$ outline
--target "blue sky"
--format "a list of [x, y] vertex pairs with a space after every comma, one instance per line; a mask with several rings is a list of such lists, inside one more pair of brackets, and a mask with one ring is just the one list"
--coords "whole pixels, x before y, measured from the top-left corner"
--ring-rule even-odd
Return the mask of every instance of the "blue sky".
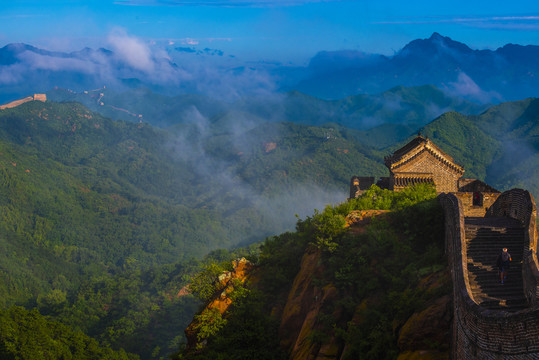
[[539, 45], [539, 1], [435, 1], [429, 0], [413, 1], [391, 0], [387, 1], [307, 0], [207, 0], [203, 1], [179, 0], [57, 1], [23, 1], [4, 1], [0, 7], [0, 46], [13, 42], [22, 42], [53, 50], [76, 50], [86, 47], [109, 47], [111, 34], [121, 33], [145, 43], [216, 48], [245, 59], [255, 59], [303, 62], [320, 50], [335, 50], [350, 49], [391, 55], [413, 39], [429, 37], [435, 31], [477, 49], [489, 48], [494, 49], [507, 43], [531, 44]]

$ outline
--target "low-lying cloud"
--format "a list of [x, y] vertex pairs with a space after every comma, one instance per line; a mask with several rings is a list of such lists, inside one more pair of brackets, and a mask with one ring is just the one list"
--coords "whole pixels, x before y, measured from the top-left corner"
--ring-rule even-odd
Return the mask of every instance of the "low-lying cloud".
[[183, 53], [148, 42], [127, 33], [124, 29], [116, 28], [108, 36], [106, 40], [108, 50], [101, 49], [97, 50], [87, 49], [71, 53], [59, 53], [44, 51], [29, 47], [13, 53], [16, 58], [16, 63], [0, 66], [0, 85], [9, 86], [17, 85], [19, 90], [25, 87], [29, 88], [21, 96], [38, 91], [46, 91], [56, 86], [69, 88], [76, 91], [80, 91], [105, 85], [111, 88], [118, 87], [121, 91], [124, 79], [136, 79], [138, 84], [171, 94], [190, 93], [197, 93], [224, 100], [233, 101], [245, 95], [253, 95], [262, 96], [275, 91], [277, 87], [273, 78], [263, 69], [248, 67], [234, 58], [221, 56], [211, 56], [204, 53]]
[[502, 101], [502, 96], [498, 93], [494, 91], [486, 91], [481, 89], [474, 80], [465, 73], [461, 71], [458, 75], [457, 81], [449, 83], [446, 89], [449, 93], [455, 96], [467, 98], [482, 103], [487, 103], [495, 101]]
[[[204, 117], [196, 107], [192, 106], [188, 111], [192, 130], [184, 132], [178, 134], [173, 144], [169, 144], [178, 158], [190, 165], [199, 180], [214, 185], [208, 187], [209, 201], [215, 200], [219, 202], [226, 198], [228, 204], [236, 204], [236, 210], [243, 209], [260, 216], [264, 228], [250, 230], [261, 235], [258, 240], [269, 234], [278, 234], [284, 231], [292, 230], [296, 222], [295, 213], [302, 218], [312, 215], [315, 209], [322, 209], [328, 204], [334, 204], [345, 200], [347, 196], [345, 187], [340, 191], [324, 189], [312, 183], [291, 182], [286, 186], [281, 186], [280, 193], [264, 194], [259, 181], [255, 180], [251, 183], [241, 177], [239, 160], [228, 160], [218, 154], [210, 154], [206, 149], [206, 141], [214, 136], [215, 126], [210, 120]], [[223, 148], [222, 152], [248, 155], [254, 146], [263, 146], [262, 140], [254, 138], [248, 132], [260, 124], [260, 120], [245, 118], [239, 118], [234, 117], [226, 127], [229, 148]], [[279, 139], [278, 127], [268, 128], [268, 131], [277, 131], [270, 136]], [[244, 242], [248, 239], [237, 239], [238, 243]]]
[[147, 45], [137, 38], [128, 35], [125, 30], [116, 29], [108, 36], [108, 42], [111, 46], [116, 57], [130, 66], [134, 69], [149, 73], [153, 73], [155, 71], [156, 65], [152, 55], [151, 51]]
[[19, 58], [26, 66], [27, 64], [29, 70], [42, 70], [58, 72], [59, 71], [67, 71], [80, 72], [86, 74], [93, 74], [97, 73], [99, 68], [102, 64], [91, 61], [89, 59], [69, 58], [64, 58], [40, 54], [29, 51], [19, 54]]

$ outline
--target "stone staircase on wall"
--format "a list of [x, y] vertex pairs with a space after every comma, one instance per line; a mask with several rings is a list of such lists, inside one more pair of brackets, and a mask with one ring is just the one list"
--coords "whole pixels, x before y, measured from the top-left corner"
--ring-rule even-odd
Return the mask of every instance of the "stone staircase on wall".
[[[479, 305], [485, 308], [512, 312], [524, 309], [527, 305], [523, 287], [522, 268], [523, 253], [525, 245], [524, 229], [518, 220], [506, 218], [465, 217], [465, 226], [466, 248], [468, 278], [474, 301]], [[506, 282], [500, 284], [500, 276], [496, 264], [496, 260], [503, 247], [507, 247], [512, 259]]]
[[485, 215], [486, 211], [484, 207], [480, 206], [474, 206], [466, 209], [465, 216], [474, 217], [482, 217]]

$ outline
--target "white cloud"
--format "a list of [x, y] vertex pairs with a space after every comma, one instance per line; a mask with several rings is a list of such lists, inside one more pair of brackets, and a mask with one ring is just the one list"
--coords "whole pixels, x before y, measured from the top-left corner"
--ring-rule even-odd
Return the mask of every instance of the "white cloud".
[[187, 45], [198, 45], [199, 43], [199, 41], [194, 39], [188, 38], [182, 40], [182, 44]]
[[74, 58], [62, 58], [38, 54], [38, 53], [27, 51], [19, 55], [19, 59], [21, 60], [29, 67], [33, 70], [67, 71], [75, 71], [90, 74], [96, 73], [99, 65], [90, 61]]
[[[39, 84], [45, 90], [53, 86], [73, 88], [77, 91], [88, 83], [105, 84], [110, 87], [121, 86], [122, 79], [139, 79], [144, 86], [157, 85], [173, 93], [199, 93], [229, 101], [233, 101], [246, 95], [265, 96], [274, 92], [277, 88], [274, 77], [266, 71], [243, 67], [241, 63], [234, 58], [222, 56], [207, 56], [195, 54], [181, 54], [177, 52], [170, 52], [160, 46], [128, 34], [122, 29], [114, 29], [107, 38], [111, 52], [87, 49], [71, 53], [38, 52], [31, 50], [21, 51], [17, 56], [20, 62], [9, 66], [0, 66], [0, 85]], [[85, 84], [77, 84], [77, 76], [65, 76], [66, 72], [84, 75]], [[183, 38], [191, 44], [198, 43], [195, 39]], [[168, 40], [179, 44], [180, 40], [175, 39]]]
[[116, 29], [108, 36], [108, 41], [117, 58], [126, 63], [134, 69], [150, 73], [155, 71], [155, 66], [150, 48], [138, 38], [127, 35], [126, 31], [122, 29]]
[[0, 66], [0, 84], [5, 85], [11, 85], [19, 83], [24, 79], [22, 75], [24, 72], [24, 65], [18, 64], [7, 66]]

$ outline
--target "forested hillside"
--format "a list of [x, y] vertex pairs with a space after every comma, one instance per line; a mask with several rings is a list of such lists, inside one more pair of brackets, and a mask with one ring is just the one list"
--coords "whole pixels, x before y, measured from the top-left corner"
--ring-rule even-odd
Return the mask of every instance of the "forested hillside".
[[0, 309], [0, 359], [39, 359], [43, 358], [56, 359], [85, 359], [92, 360], [96, 359], [111, 360], [115, 359], [122, 360], [135, 360], [140, 358], [133, 354], [129, 354], [122, 350], [117, 352], [105, 347], [101, 347], [96, 340], [78, 331], [73, 331], [70, 327], [60, 323], [48, 320], [36, 310], [29, 311], [19, 307], [13, 307], [6, 311]]
[[[300, 200], [310, 197], [316, 187], [345, 194], [350, 168], [381, 169], [375, 155], [342, 136], [338, 130], [331, 128], [313, 128], [289, 124], [262, 124], [249, 130], [231, 134], [227, 123], [210, 124], [204, 129], [186, 125], [166, 132], [143, 123], [138, 124], [110, 121], [76, 103], [63, 104], [33, 102], [0, 112], [0, 157], [2, 176], [2, 235], [12, 239], [5, 246], [11, 246], [2, 254], [10, 254], [25, 242], [39, 248], [51, 257], [85, 269], [85, 274], [168, 263], [203, 255], [212, 249], [260, 239], [291, 222], [271, 213], [272, 207], [290, 209], [292, 217], [297, 205], [282, 203], [282, 196], [296, 197]], [[9, 303], [9, 296], [2, 301]]]
[[[279, 122], [286, 121], [300, 124], [320, 126], [331, 122], [352, 129], [364, 130], [386, 124], [401, 125], [406, 129], [398, 141], [411, 132], [447, 111], [456, 111], [466, 114], [476, 114], [486, 109], [487, 105], [479, 105], [443, 91], [431, 85], [413, 87], [398, 86], [378, 94], [360, 94], [336, 100], [324, 100], [295, 91], [285, 93], [260, 96], [247, 96], [230, 103], [201, 95], [189, 94], [174, 96], [161, 95], [145, 88], [132, 89], [124, 92], [118, 92], [107, 88], [103, 88], [79, 93], [64, 89], [55, 89], [47, 92], [48, 99], [59, 102], [68, 101], [80, 102], [92, 110], [110, 118], [136, 122], [142, 119], [154, 126], [165, 127], [177, 124], [193, 123], [193, 116], [201, 117], [211, 122], [217, 122], [221, 119], [240, 114], [242, 119], [255, 123], [262, 121]], [[369, 141], [369, 137], [364, 138], [369, 145], [380, 145]]]
[[[260, 243], [264, 238], [293, 229], [297, 213], [301, 219], [311, 219], [314, 210], [347, 198], [350, 176], [387, 176], [382, 157], [408, 140], [407, 124], [390, 124], [364, 131], [332, 123], [318, 126], [276, 121], [251, 116], [241, 111], [230, 111], [208, 118], [195, 110], [182, 122], [164, 129], [150, 125], [145, 117], [134, 122], [114, 121], [91, 111], [79, 103], [32, 102], [0, 112], [0, 307], [6, 311], [14, 304], [37, 310], [50, 318], [93, 337], [105, 348], [124, 349], [145, 359], [163, 358], [177, 349], [183, 338], [183, 332], [198, 305], [198, 301], [185, 290], [191, 276], [212, 263], [242, 255], [256, 256], [257, 245], [241, 250], [230, 249]], [[467, 169], [464, 177], [478, 178], [501, 190], [520, 185], [537, 194], [537, 118], [539, 114], [538, 99], [529, 99], [518, 102], [503, 103], [479, 115], [464, 115], [454, 112], [445, 113], [420, 130]], [[296, 255], [286, 253], [294, 244], [284, 243], [270, 249], [283, 259]], [[319, 246], [333, 248], [333, 240], [322, 235]], [[283, 282], [291, 281], [287, 274], [278, 275]], [[286, 233], [278, 237], [287, 240], [290, 235]], [[313, 219], [325, 219], [317, 212]]]
[[424, 127], [422, 131], [441, 147], [466, 169], [465, 177], [482, 179], [499, 190], [505, 190], [515, 187], [523, 188], [532, 192], [535, 197], [539, 196], [539, 183], [537, 179], [539, 168], [539, 99], [531, 98], [520, 101], [505, 103], [492, 107], [480, 115], [474, 116], [467, 116], [450, 111]]
[[234, 118], [204, 125], [186, 124], [164, 131], [144, 123], [115, 122], [94, 113], [77, 103], [29, 102], [18, 107], [0, 111], [0, 279], [1, 306], [5, 309], [14, 304], [34, 308], [98, 339], [106, 346], [123, 347], [146, 358], [159, 358], [176, 349], [183, 329], [191, 317], [196, 301], [180, 291], [191, 273], [202, 265], [191, 258], [199, 258], [213, 249], [255, 242], [294, 225], [294, 213], [306, 214], [328, 202], [346, 197], [349, 168], [382, 169], [376, 155], [343, 135], [344, 130], [279, 123], [232, 128]]

